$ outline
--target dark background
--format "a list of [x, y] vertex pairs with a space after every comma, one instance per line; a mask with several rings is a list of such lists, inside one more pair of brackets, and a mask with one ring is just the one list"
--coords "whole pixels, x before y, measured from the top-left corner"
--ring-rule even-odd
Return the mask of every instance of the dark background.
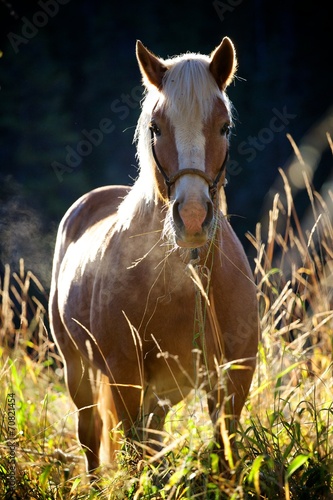
[[[325, 134], [329, 131], [333, 136], [332, 57], [332, 18], [326, 9], [312, 0], [298, 1], [228, 0], [216, 2], [193, 0], [98, 2], [91, 0], [41, 0], [37, 2], [0, 0], [0, 261], [16, 267], [21, 256], [48, 289], [55, 233], [61, 217], [74, 200], [90, 189], [109, 183], [131, 183], [136, 174], [135, 150], [132, 140], [140, 109], [138, 98], [139, 72], [134, 52], [136, 39], [140, 39], [156, 54], [165, 57], [188, 51], [210, 53], [226, 34], [236, 45], [239, 63], [238, 77], [227, 92], [236, 109], [236, 123], [231, 142], [231, 163], [229, 168], [227, 194], [231, 222], [250, 255], [251, 250], [244, 236], [246, 231], [254, 232], [256, 223], [267, 214], [274, 193], [281, 188], [279, 168], [283, 167], [287, 173], [297, 174], [291, 146], [285, 134], [290, 133], [304, 155], [315, 189], [328, 189], [332, 172], [332, 157]], [[70, 166], [65, 162], [68, 151], [77, 151], [85, 137], [83, 132], [98, 128], [102, 119], [112, 120], [113, 132], [103, 134], [102, 140], [79, 157], [72, 154]], [[309, 202], [297, 178], [294, 187], [295, 200], [302, 215]], [[279, 130], [272, 130], [272, 120], [277, 112], [285, 116], [284, 122], [279, 121]], [[68, 168], [57, 175], [54, 166], [61, 164]]]

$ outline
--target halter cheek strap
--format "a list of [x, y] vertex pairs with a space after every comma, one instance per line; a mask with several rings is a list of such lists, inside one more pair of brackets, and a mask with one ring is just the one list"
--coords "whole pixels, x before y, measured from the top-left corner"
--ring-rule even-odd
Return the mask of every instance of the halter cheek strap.
[[[199, 176], [203, 178], [207, 183], [209, 187], [210, 194], [212, 199], [216, 196], [217, 188], [229, 157], [228, 151], [216, 177], [212, 180], [205, 172], [199, 169], [193, 168], [188, 168], [182, 169], [177, 172], [172, 176], [168, 176], [165, 170], [160, 163], [156, 153], [154, 142], [154, 132], [152, 128], [150, 128], [151, 138], [151, 144], [153, 157], [159, 171], [163, 177], [167, 188], [168, 196], [169, 200], [171, 196], [171, 188], [180, 177], [190, 174]], [[224, 184], [226, 184], [226, 179]]]

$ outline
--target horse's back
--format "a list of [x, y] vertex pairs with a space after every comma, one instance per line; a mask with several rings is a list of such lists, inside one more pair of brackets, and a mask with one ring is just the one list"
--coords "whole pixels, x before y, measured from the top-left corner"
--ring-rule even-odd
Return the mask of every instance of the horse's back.
[[125, 186], [105, 186], [93, 190], [80, 197], [69, 209], [64, 216], [60, 224], [58, 235], [58, 240], [61, 236], [63, 243], [65, 240], [68, 244], [77, 240], [88, 230], [93, 226], [108, 218], [115, 216], [120, 203], [127, 194], [130, 188]]
[[80, 197], [67, 211], [61, 221], [58, 230], [55, 247], [51, 288], [51, 292], [56, 285], [59, 275], [60, 267], [70, 245], [80, 241], [86, 236], [91, 240], [90, 234], [99, 232], [101, 238], [104, 239], [104, 232], [115, 223], [119, 205], [127, 194], [130, 188], [125, 186], [104, 186], [93, 190]]

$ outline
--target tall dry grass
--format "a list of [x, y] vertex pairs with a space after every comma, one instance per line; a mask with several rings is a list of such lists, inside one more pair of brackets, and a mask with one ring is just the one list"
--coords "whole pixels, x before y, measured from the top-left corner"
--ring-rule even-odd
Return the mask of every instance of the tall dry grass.
[[[236, 437], [239, 459], [230, 462], [227, 473], [219, 473], [218, 458], [209, 446], [212, 432], [203, 400], [199, 394], [186, 404], [180, 404], [171, 412], [163, 435], [166, 447], [159, 462], [141, 458], [136, 447], [126, 444], [118, 455], [118, 470], [103, 469], [100, 478], [90, 485], [85, 475], [83, 456], [75, 438], [74, 409], [64, 386], [61, 362], [47, 333], [45, 322], [46, 313], [42, 304], [28, 294], [32, 282], [41, 290], [41, 285], [32, 273], [26, 273], [22, 261], [19, 274], [12, 274], [8, 266], [1, 284], [0, 335], [1, 426], [0, 437], [0, 498], [59, 499], [196, 499], [333, 499], [333, 384], [332, 380], [333, 276], [333, 193], [329, 192], [325, 198], [313, 190], [308, 179], [304, 178], [309, 199], [308, 228], [303, 228], [295, 208], [290, 185], [285, 174], [281, 171], [285, 191], [275, 195], [266, 228], [258, 223], [255, 234], [247, 235], [256, 251], [253, 267], [257, 289], [262, 331], [257, 369]], [[15, 397], [15, 436], [8, 435], [9, 421], [8, 393]], [[14, 311], [20, 318], [20, 325], [13, 325]], [[10, 481], [14, 455], [15, 482]]]

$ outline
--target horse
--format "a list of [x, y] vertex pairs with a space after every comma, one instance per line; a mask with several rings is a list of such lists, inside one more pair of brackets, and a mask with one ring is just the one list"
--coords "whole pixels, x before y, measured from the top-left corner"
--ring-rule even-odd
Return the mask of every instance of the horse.
[[112, 464], [122, 442], [138, 442], [154, 456], [159, 448], [158, 441], [169, 409], [186, 398], [193, 389], [206, 392], [208, 411], [213, 425], [216, 450], [224, 457], [226, 429], [233, 436], [249, 391], [255, 368], [259, 334], [256, 288], [245, 252], [231, 226], [224, 208], [224, 190], [233, 107], [225, 91], [235, 75], [237, 64], [235, 47], [226, 36], [209, 56], [192, 52], [162, 60], [137, 40], [136, 54], [145, 90], [134, 138], [137, 144], [138, 176], [131, 186], [103, 186], [83, 195], [66, 213], [60, 223], [54, 252], [49, 311], [52, 334], [63, 359], [66, 384], [77, 409], [78, 438], [85, 453], [87, 471], [93, 471], [105, 463]]

